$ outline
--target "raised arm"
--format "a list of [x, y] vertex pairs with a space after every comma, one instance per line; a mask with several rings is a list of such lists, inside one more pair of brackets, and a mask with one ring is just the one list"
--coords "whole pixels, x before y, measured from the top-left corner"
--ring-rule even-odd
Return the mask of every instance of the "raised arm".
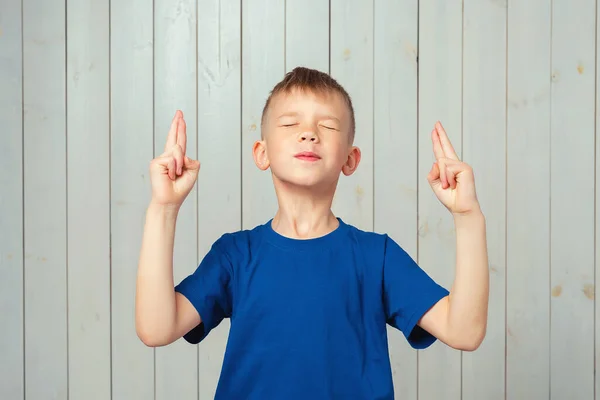
[[470, 351], [477, 349], [485, 337], [487, 323], [489, 292], [489, 274], [485, 219], [480, 208], [476, 195], [473, 172], [470, 166], [460, 161], [439, 121], [432, 133], [433, 148], [436, 160], [428, 176], [428, 180], [434, 192], [443, 205], [452, 213], [455, 222], [456, 240], [456, 273], [454, 282], [450, 291], [450, 295], [431, 308], [418, 324], [447, 344], [458, 349]]
[[186, 156], [186, 127], [182, 112], [178, 111], [173, 119], [163, 154], [153, 160], [150, 165], [150, 174], [152, 189], [152, 198], [147, 210], [139, 261], [136, 286], [135, 315], [136, 332], [142, 342], [149, 346], [163, 346], [175, 341], [192, 328], [200, 323], [200, 318], [196, 310], [184, 296], [175, 293], [173, 275], [173, 257], [174, 241], [177, 217], [181, 205], [191, 190], [196, 181], [200, 165], [198, 161], [192, 160]]

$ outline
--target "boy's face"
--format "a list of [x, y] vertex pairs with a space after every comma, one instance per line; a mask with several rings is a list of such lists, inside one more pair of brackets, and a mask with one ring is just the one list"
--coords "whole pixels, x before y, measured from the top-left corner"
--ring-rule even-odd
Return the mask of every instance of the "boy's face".
[[341, 95], [334, 93], [323, 95], [295, 90], [291, 94], [281, 93], [273, 98], [267, 112], [263, 128], [263, 140], [256, 142], [253, 149], [255, 162], [260, 169], [265, 170], [270, 168], [275, 179], [294, 186], [313, 187], [331, 186], [337, 182], [341, 171], [347, 176], [355, 172], [360, 160], [360, 150], [352, 144], [350, 133], [351, 122], [349, 110]]

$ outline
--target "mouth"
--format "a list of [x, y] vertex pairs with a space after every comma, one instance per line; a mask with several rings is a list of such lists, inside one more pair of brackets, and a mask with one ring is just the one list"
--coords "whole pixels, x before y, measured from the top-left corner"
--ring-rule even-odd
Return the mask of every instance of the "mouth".
[[317, 161], [322, 157], [319, 157], [316, 153], [310, 152], [301, 152], [295, 155], [295, 158], [305, 161], [310, 161], [312, 162]]

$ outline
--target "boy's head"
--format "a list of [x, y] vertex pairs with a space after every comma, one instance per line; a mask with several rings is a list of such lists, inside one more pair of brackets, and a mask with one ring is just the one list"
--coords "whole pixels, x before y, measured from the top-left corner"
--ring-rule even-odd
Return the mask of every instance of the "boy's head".
[[354, 172], [360, 160], [360, 150], [353, 145], [355, 132], [355, 118], [351, 99], [345, 89], [328, 74], [310, 68], [298, 67], [285, 75], [284, 79], [275, 85], [265, 104], [261, 120], [261, 139], [254, 144], [253, 151], [256, 164], [262, 170], [270, 169], [275, 179], [287, 183], [302, 186], [329, 185], [337, 183], [341, 171], [347, 176]]
[[264, 106], [261, 121], [261, 137], [264, 138], [264, 127], [266, 118], [271, 105], [279, 97], [297, 92], [315, 95], [326, 98], [332, 95], [336, 95], [342, 98], [347, 107], [347, 116], [349, 119], [349, 139], [352, 144], [355, 133], [355, 119], [353, 105], [350, 97], [346, 90], [333, 78], [328, 74], [317, 70], [304, 67], [297, 67], [287, 73], [283, 79], [274, 86]]

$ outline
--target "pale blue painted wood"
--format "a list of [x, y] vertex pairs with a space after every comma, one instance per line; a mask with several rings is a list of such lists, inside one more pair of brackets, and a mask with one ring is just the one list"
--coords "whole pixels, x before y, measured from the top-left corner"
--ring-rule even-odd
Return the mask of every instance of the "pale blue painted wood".
[[[441, 121], [457, 154], [461, 158], [462, 146], [462, 6], [461, 2], [442, 0], [419, 2], [419, 88], [418, 113], [419, 117], [418, 158], [418, 213], [419, 229], [418, 252], [417, 260], [421, 267], [443, 286], [450, 289], [454, 280], [456, 269], [456, 240], [452, 215], [448, 211], [435, 196], [426, 178], [435, 159], [433, 153], [431, 133], [437, 120]], [[461, 395], [461, 353], [437, 341], [433, 346], [419, 353], [419, 399], [430, 400], [436, 399], [457, 400]]]
[[[185, 152], [191, 159], [197, 159], [197, 124], [196, 83], [197, 66], [196, 59], [197, 49], [196, 20], [197, 14], [196, 1], [188, 0], [175, 2], [163, 0], [154, 0], [154, 158], [164, 153], [167, 136], [175, 111], [182, 110], [186, 124], [187, 141]], [[155, 400], [186, 399], [196, 399], [198, 395], [198, 355], [197, 348], [180, 339], [172, 345], [156, 348], [155, 370], [156, 378]], [[194, 187], [183, 203], [177, 217], [177, 230], [175, 235], [173, 268], [174, 282], [178, 282], [194, 270], [197, 263], [197, 193]]]
[[111, 394], [111, 324], [110, 291], [110, 193], [109, 43], [109, 4], [91, 0], [67, 2], [67, 130], [67, 179], [68, 319], [68, 347], [69, 399], [109, 399]]
[[464, 3], [463, 46], [463, 134], [462, 152], [465, 162], [469, 163], [474, 169], [478, 194], [486, 219], [490, 280], [490, 295], [487, 332], [484, 342], [477, 351], [463, 353], [462, 379], [462, 399], [467, 400], [505, 400], [505, 317], [506, 255], [505, 232], [506, 211], [505, 196], [497, 194], [506, 192], [506, 49], [507, 11], [506, 4], [471, 0]]
[[331, 63], [330, 68], [332, 76], [341, 83], [352, 98], [356, 121], [356, 131], [354, 145], [360, 148], [362, 156], [358, 169], [350, 176], [341, 175], [339, 181], [332, 207], [334, 213], [346, 221], [362, 229], [373, 230], [373, 62], [374, 2], [365, 0], [331, 0], [331, 44], [330, 51]]
[[[477, 352], [461, 354], [438, 343], [417, 356], [398, 332], [389, 331], [396, 397], [413, 399], [592, 398], [594, 386], [593, 328], [595, 304], [593, 230], [593, 158], [596, 4], [590, 1], [574, 5], [565, 1], [493, 2], [330, 2], [209, 0], [180, 2], [129, 0], [107, 4], [24, 1], [21, 27], [21, 1], [6, 0], [0, 8], [0, 123], [0, 163], [9, 173], [0, 178], [0, 239], [0, 306], [11, 321], [0, 335], [0, 397], [33, 399], [100, 398], [126, 399], [213, 398], [230, 325], [225, 320], [200, 346], [191, 346], [183, 341], [155, 350], [145, 347], [135, 335], [134, 312], [135, 281], [144, 216], [149, 199], [148, 163], [162, 148], [169, 122], [176, 108], [185, 111], [191, 152], [202, 162], [198, 185], [184, 205], [176, 239], [175, 281], [193, 271], [214, 240], [223, 233], [265, 222], [277, 209], [270, 173], [257, 170], [251, 155], [251, 144], [260, 137], [260, 114], [270, 88], [295, 66], [304, 65], [332, 72], [354, 97], [358, 126], [356, 142], [364, 152], [357, 174], [342, 178], [333, 211], [359, 227], [389, 233], [401, 243], [433, 277], [449, 288], [455, 276], [452, 218], [433, 196], [425, 178], [431, 164], [430, 130], [438, 118], [444, 123], [457, 150], [475, 169], [479, 197], [487, 217], [491, 280], [490, 318], [487, 339]], [[23, 72], [21, 76], [21, 28], [23, 32]]]
[[329, 1], [317, 0], [286, 0], [285, 5], [285, 64], [287, 72], [298, 66], [302, 66], [317, 69], [324, 72], [329, 72], [329, 43], [330, 35], [329, 31], [330, 11]]
[[242, 130], [242, 227], [246, 229], [264, 223], [275, 215], [277, 204], [270, 170], [262, 171], [256, 166], [252, 154], [252, 144], [261, 138], [261, 119], [262, 111], [268, 96], [274, 85], [284, 77], [285, 69], [284, 40], [285, 26], [285, 2], [278, 0], [252, 0], [243, 2], [241, 10], [242, 14]]
[[550, 208], [550, 135], [551, 3], [543, 0], [531, 0], [526, 2], [511, 2], [508, 11], [507, 110], [507, 279], [507, 324], [506, 395], [508, 399], [548, 399], [550, 395], [550, 315], [550, 269], [549, 262], [550, 228], [549, 224]]
[[592, 0], [580, 1], [577, 6], [566, 0], [554, 0], [552, 6], [552, 69], [549, 184], [551, 201], [550, 206], [550, 272], [552, 292], [550, 308], [550, 397], [555, 400], [568, 398], [589, 399], [594, 398], [594, 354], [591, 350], [594, 345], [594, 218], [595, 214], [594, 177], [595, 137], [595, 50], [596, 2]]
[[[417, 254], [417, 186], [425, 181], [417, 182], [417, 125], [418, 13], [418, 0], [399, 2], [376, 2], [374, 12], [374, 89], [373, 110], [374, 151], [373, 155], [374, 173], [373, 181], [374, 193], [374, 231], [387, 233], [396, 241], [416, 260]], [[403, 334], [395, 328], [388, 328], [388, 335], [391, 364], [396, 397], [400, 399], [417, 400], [417, 351], [409, 347]]]
[[23, 292], [23, 142], [22, 103], [23, 99], [22, 86], [22, 16], [20, 0], [6, 0], [0, 7], [0, 130], [0, 170], [5, 171], [0, 176], [0, 312], [5, 322], [0, 333], [0, 399], [19, 399], [24, 397], [24, 376], [23, 337], [24, 333]]
[[142, 400], [153, 399], [155, 394], [155, 350], [147, 347], [137, 338], [135, 327], [135, 292], [138, 263], [146, 209], [150, 200], [150, 184], [148, 168], [153, 156], [153, 106], [153, 57], [153, 0], [111, 1], [111, 222], [111, 262], [112, 352], [112, 400]]
[[54, 0], [32, 0], [23, 2], [23, 38], [24, 164], [24, 301], [25, 329], [24, 333], [25, 357], [25, 397], [30, 400], [63, 399], [68, 396], [67, 271], [67, 236], [66, 117], [66, 56], [65, 3]]
[[[211, 0], [203, 0], [198, 3], [198, 55], [198, 105], [198, 151], [201, 167], [198, 179], [198, 254], [199, 260], [207, 253], [211, 245], [225, 232], [232, 232], [241, 228], [241, 108], [241, 24], [241, 3], [236, 0], [215, 2]], [[223, 320], [199, 346], [199, 391], [200, 399], [213, 399], [223, 360], [229, 329], [229, 320]]]

